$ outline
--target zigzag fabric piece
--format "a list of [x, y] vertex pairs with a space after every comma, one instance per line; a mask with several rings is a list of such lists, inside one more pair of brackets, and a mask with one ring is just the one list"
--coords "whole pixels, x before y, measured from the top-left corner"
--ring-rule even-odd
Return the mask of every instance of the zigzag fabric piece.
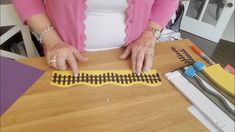
[[145, 73], [140, 74], [139, 76], [131, 71], [132, 70], [82, 70], [84, 71], [79, 71], [79, 75], [77, 77], [73, 76], [71, 71], [53, 71], [52, 75], [51, 84], [52, 85], [60, 87], [68, 87], [78, 85], [85, 85], [93, 87], [103, 86], [108, 84], [120, 86], [130, 86], [139, 84], [149, 86], [157, 86], [161, 85], [161, 80], [157, 70], [151, 70]]

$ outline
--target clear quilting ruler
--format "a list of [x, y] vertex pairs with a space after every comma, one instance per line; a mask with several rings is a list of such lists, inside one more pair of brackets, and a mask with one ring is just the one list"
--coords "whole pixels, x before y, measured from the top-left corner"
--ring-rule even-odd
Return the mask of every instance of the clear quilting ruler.
[[206, 96], [200, 91], [191, 83], [182, 75], [180, 71], [176, 70], [178, 71], [170, 72], [165, 74], [166, 78], [186, 97], [201, 113], [206, 119], [220, 131], [229, 132], [234, 132], [235, 122], [227, 115], [215, 104]]

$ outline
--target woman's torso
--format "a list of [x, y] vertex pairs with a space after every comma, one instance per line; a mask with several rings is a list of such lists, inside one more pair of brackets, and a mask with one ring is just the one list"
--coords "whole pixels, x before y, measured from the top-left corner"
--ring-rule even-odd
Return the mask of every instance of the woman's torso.
[[[74, 46], [79, 51], [83, 51], [86, 46], [85, 44], [86, 36], [85, 32], [86, 26], [84, 22], [86, 18], [85, 14], [86, 10], [86, 2], [90, 0], [72, 0], [68, 1], [54, 0], [45, 0], [45, 5], [46, 12], [55, 28], [63, 40]], [[126, 46], [134, 41], [139, 38], [148, 25], [149, 19], [153, 19], [160, 22], [163, 25], [167, 19], [166, 19], [170, 12], [163, 14], [165, 9], [166, 3], [171, 7], [176, 4], [174, 2], [170, 3], [169, 1], [164, 2], [162, 1], [163, 4], [159, 7], [152, 5], [156, 0], [145, 0], [147, 1], [139, 0], [126, 0], [128, 3], [128, 7], [125, 12], [125, 23], [126, 25], [125, 30], [126, 36], [124, 41]], [[160, 11], [158, 17], [152, 16], [154, 17], [150, 18], [152, 7], [154, 7], [153, 13]], [[34, 14], [33, 12], [29, 14], [27, 12], [23, 12], [25, 17], [23, 19], [27, 18], [30, 14]], [[102, 4], [108, 1], [114, 1], [112, 0], [108, 0], [104, 2], [99, 2]], [[116, 29], [117, 25], [112, 24]], [[44, 8], [41, 5], [40, 8]], [[43, 11], [42, 9], [38, 9], [39, 10]], [[176, 1], [178, 0], [171, 0]]]
[[126, 25], [125, 21], [126, 17], [126, 12], [128, 5], [127, 0], [87, 0], [86, 2], [87, 8], [85, 12], [85, 16], [86, 16], [84, 23], [86, 27], [85, 30], [86, 39], [85, 42], [85, 50], [91, 51], [104, 50], [121, 47], [125, 42], [124, 41], [126, 35], [125, 31]]

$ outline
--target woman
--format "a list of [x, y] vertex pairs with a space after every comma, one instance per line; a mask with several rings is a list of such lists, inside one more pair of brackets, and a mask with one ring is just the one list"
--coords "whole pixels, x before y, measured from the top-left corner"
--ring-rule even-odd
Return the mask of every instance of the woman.
[[38, 33], [40, 42], [43, 43], [48, 64], [56, 69], [65, 70], [69, 65], [76, 77], [78, 73], [77, 63], [78, 61], [83, 62], [89, 60], [80, 53], [83, 51], [94, 51], [111, 49], [113, 48], [126, 47], [125, 51], [119, 58], [124, 59], [131, 55], [132, 65], [133, 71], [139, 74], [150, 69], [153, 63], [154, 47], [156, 39], [158, 39], [160, 31], [165, 27], [178, 6], [179, 0], [68, 0], [13, 0], [13, 3], [23, 22], [26, 22], [32, 29], [34, 31]]

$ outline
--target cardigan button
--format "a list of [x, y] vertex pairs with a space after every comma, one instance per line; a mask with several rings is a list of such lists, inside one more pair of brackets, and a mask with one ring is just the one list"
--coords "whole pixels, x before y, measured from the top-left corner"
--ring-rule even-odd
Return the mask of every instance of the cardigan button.
[[129, 20], [130, 23], [134, 23], [133, 22], [132, 18], [131, 20]]
[[135, 4], [136, 2], [134, 0], [130, 2], [132, 3], [130, 4]]

